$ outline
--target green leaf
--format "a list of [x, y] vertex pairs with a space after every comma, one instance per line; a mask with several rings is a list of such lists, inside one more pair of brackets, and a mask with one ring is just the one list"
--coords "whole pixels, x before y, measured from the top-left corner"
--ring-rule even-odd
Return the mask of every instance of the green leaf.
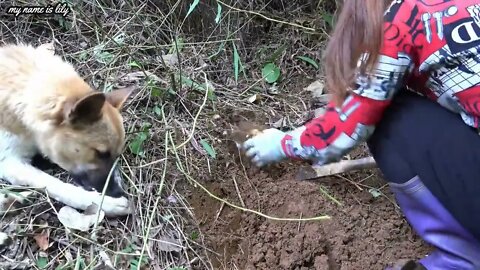
[[196, 231], [192, 231], [190, 237], [191, 240], [196, 241], [194, 240], [198, 239], [199, 235], [200, 234]]
[[207, 57], [210, 59], [211, 59], [215, 57], [219, 54], [224, 51], [225, 43], [227, 42], [222, 42], [219, 46], [218, 50], [213, 54]]
[[142, 68], [140, 64], [135, 61], [133, 61], [128, 64], [128, 65], [132, 67], [136, 67], [141, 69]]
[[111, 92], [113, 89], [113, 84], [107, 83], [106, 83], [104, 87], [103, 92], [106, 93]]
[[112, 61], [114, 57], [114, 55], [108, 52], [101, 52], [96, 55], [96, 57], [97, 61], [101, 63], [106, 64]]
[[124, 33], [121, 33], [117, 34], [117, 35], [113, 37], [113, 39], [118, 45], [122, 45], [124, 42], [125, 38], [125, 34]]
[[173, 268], [168, 268], [168, 270], [188, 270], [186, 268], [180, 267], [171, 267]]
[[[168, 54], [180, 53], [180, 52], [183, 48], [184, 45], [183, 38], [177, 38], [176, 36], [175, 40], [172, 41], [172, 45], [170, 49], [169, 50]], [[178, 46], [178, 50], [177, 52], [177, 48]]]
[[298, 59], [302, 60], [307, 63], [313, 66], [317, 69], [319, 68], [319, 66], [316, 62], [316, 61], [306, 56], [297, 56]]
[[382, 194], [379, 190], [375, 188], [372, 188], [368, 190], [374, 198], [377, 198], [381, 196]]
[[79, 58], [81, 61], [85, 61], [88, 57], [88, 52], [89, 51], [85, 50], [83, 51], [79, 54]]
[[212, 88], [208, 88], [207, 98], [212, 101], [216, 101], [217, 100], [217, 96], [215, 94], [214, 90]]
[[153, 109], [154, 113], [158, 116], [161, 116], [162, 112], [160, 108], [161, 107], [155, 106]]
[[165, 223], [168, 222], [174, 218], [174, 216], [172, 215], [166, 215], [168, 216], [163, 216], [162, 218]]
[[132, 253], [134, 251], [134, 247], [133, 249], [132, 245], [127, 246], [124, 250], [123, 248], [122, 253]]
[[41, 269], [43, 269], [47, 266], [48, 262], [47, 258], [45, 257], [38, 257], [36, 264], [37, 267]]
[[324, 20], [329, 26], [333, 28], [334, 26], [334, 16], [331, 14], [327, 13], [323, 13], [322, 15]]
[[[148, 132], [148, 131], [152, 126], [152, 124], [148, 122], [145, 122], [142, 126], [142, 131], [144, 132]], [[148, 133], [146, 135], [148, 138]]]
[[138, 266], [142, 266], [146, 264], [148, 261], [148, 260], [144, 255], [142, 258], [142, 262], [138, 262], [140, 261], [137, 259], [131, 259], [130, 262], [130, 269], [133, 270], [137, 270], [138, 268]]
[[191, 4], [188, 11], [186, 17], [184, 18], [186, 18], [191, 14], [189, 13], [193, 12], [196, 7], [199, 3], [201, 1], [197, 0], [194, 0]]
[[208, 87], [205, 83], [200, 84], [187, 77], [181, 76], [181, 83], [189, 87], [193, 87], [193, 88], [202, 92], [208, 91], [207, 95], [208, 99], [213, 101], [216, 100], [216, 96], [212, 87]]
[[217, 14], [215, 19], [215, 23], [218, 24], [221, 18], [222, 6], [221, 7], [220, 3], [217, 2]]
[[265, 65], [262, 70], [262, 75], [268, 83], [273, 83], [277, 81], [279, 79], [280, 75], [280, 69], [273, 63], [269, 63]]
[[168, 93], [172, 95], [175, 95], [177, 93], [172, 89], [174, 88], [169, 87], [167, 90]]
[[162, 89], [160, 88], [156, 85], [156, 81], [152, 79], [149, 79], [147, 82], [147, 88], [148, 88], [150, 92], [152, 97], [160, 97], [162, 93]]
[[156, 87], [152, 87], [151, 90], [151, 96], [154, 97], [159, 97], [161, 96], [161, 92], [160, 88]]
[[209, 155], [214, 159], [216, 158], [216, 153], [212, 146], [205, 141], [207, 140], [202, 139], [200, 142], [200, 143]]
[[86, 268], [85, 262], [83, 258], [79, 256], [78, 255], [74, 268], [75, 270], [84, 269]]
[[131, 152], [132, 153], [139, 156], [144, 156], [144, 151], [143, 145], [146, 140], [147, 140], [148, 136], [148, 132], [144, 132], [146, 131], [136, 134], [138, 135], [130, 142], [129, 147], [129, 148]]
[[103, 45], [97, 45], [93, 50], [93, 55], [97, 62], [104, 64], [106, 64], [110, 62], [114, 59], [114, 55], [113, 54], [106, 51], [103, 51]]
[[239, 65], [240, 59], [236, 46], [234, 42], [232, 42], [233, 46], [233, 50], [234, 56], [233, 54], [234, 66], [234, 71], [235, 81], [238, 82], [239, 72]]

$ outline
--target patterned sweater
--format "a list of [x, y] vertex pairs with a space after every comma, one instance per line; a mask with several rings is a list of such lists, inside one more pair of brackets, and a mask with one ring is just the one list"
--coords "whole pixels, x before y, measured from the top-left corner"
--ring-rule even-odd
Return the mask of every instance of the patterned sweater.
[[466, 125], [476, 128], [480, 126], [480, 0], [394, 0], [386, 12], [384, 18], [384, 41], [376, 68], [369, 74], [356, 76], [356, 85], [342, 105], [338, 108], [330, 101], [325, 113], [287, 135], [282, 141], [283, 151], [291, 158], [311, 159], [317, 166], [338, 160], [371, 136], [384, 111], [389, 105], [392, 99], [401, 89], [408, 88], [437, 102], [446, 108], [461, 115]]

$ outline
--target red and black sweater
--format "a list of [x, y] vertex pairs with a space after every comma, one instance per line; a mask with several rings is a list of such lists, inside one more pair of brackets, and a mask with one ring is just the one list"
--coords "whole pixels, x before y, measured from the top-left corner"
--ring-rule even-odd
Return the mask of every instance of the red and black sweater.
[[373, 132], [377, 123], [382, 119], [382, 114], [398, 91], [407, 88], [430, 98], [448, 109], [461, 115], [466, 124], [475, 128], [480, 128], [480, 0], [395, 0], [385, 13], [384, 40], [377, 65], [371, 74], [362, 75], [358, 74], [356, 78], [356, 86], [340, 108], [330, 102], [324, 114], [292, 132], [282, 140], [282, 146], [288, 157], [308, 159], [320, 165], [338, 160], [369, 137]]

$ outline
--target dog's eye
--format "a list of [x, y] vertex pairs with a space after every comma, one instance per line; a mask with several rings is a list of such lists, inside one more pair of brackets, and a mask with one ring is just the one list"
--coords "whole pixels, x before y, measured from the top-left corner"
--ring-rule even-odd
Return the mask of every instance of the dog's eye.
[[111, 157], [111, 153], [108, 151], [102, 151], [96, 150], [97, 157], [101, 159], [109, 159]]

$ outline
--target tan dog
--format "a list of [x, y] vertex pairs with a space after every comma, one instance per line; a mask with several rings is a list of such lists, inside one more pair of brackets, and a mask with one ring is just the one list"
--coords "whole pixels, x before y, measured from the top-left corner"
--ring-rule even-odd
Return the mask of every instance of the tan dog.
[[[13, 185], [19, 185], [45, 189], [49, 196], [65, 204], [78, 209], [84, 209], [93, 203], [100, 204], [101, 194], [114, 161], [123, 152], [125, 136], [120, 110], [133, 89], [123, 89], [105, 93], [95, 91], [78, 75], [73, 66], [54, 54], [52, 45], [42, 45], [36, 48], [21, 44], [0, 47], [0, 177]], [[119, 180], [120, 176], [116, 168], [107, 190], [107, 195], [104, 199], [102, 208], [108, 216], [130, 214], [129, 202], [123, 195]], [[63, 182], [30, 165], [32, 157], [38, 153], [46, 157], [70, 173], [75, 181], [80, 187]]]

